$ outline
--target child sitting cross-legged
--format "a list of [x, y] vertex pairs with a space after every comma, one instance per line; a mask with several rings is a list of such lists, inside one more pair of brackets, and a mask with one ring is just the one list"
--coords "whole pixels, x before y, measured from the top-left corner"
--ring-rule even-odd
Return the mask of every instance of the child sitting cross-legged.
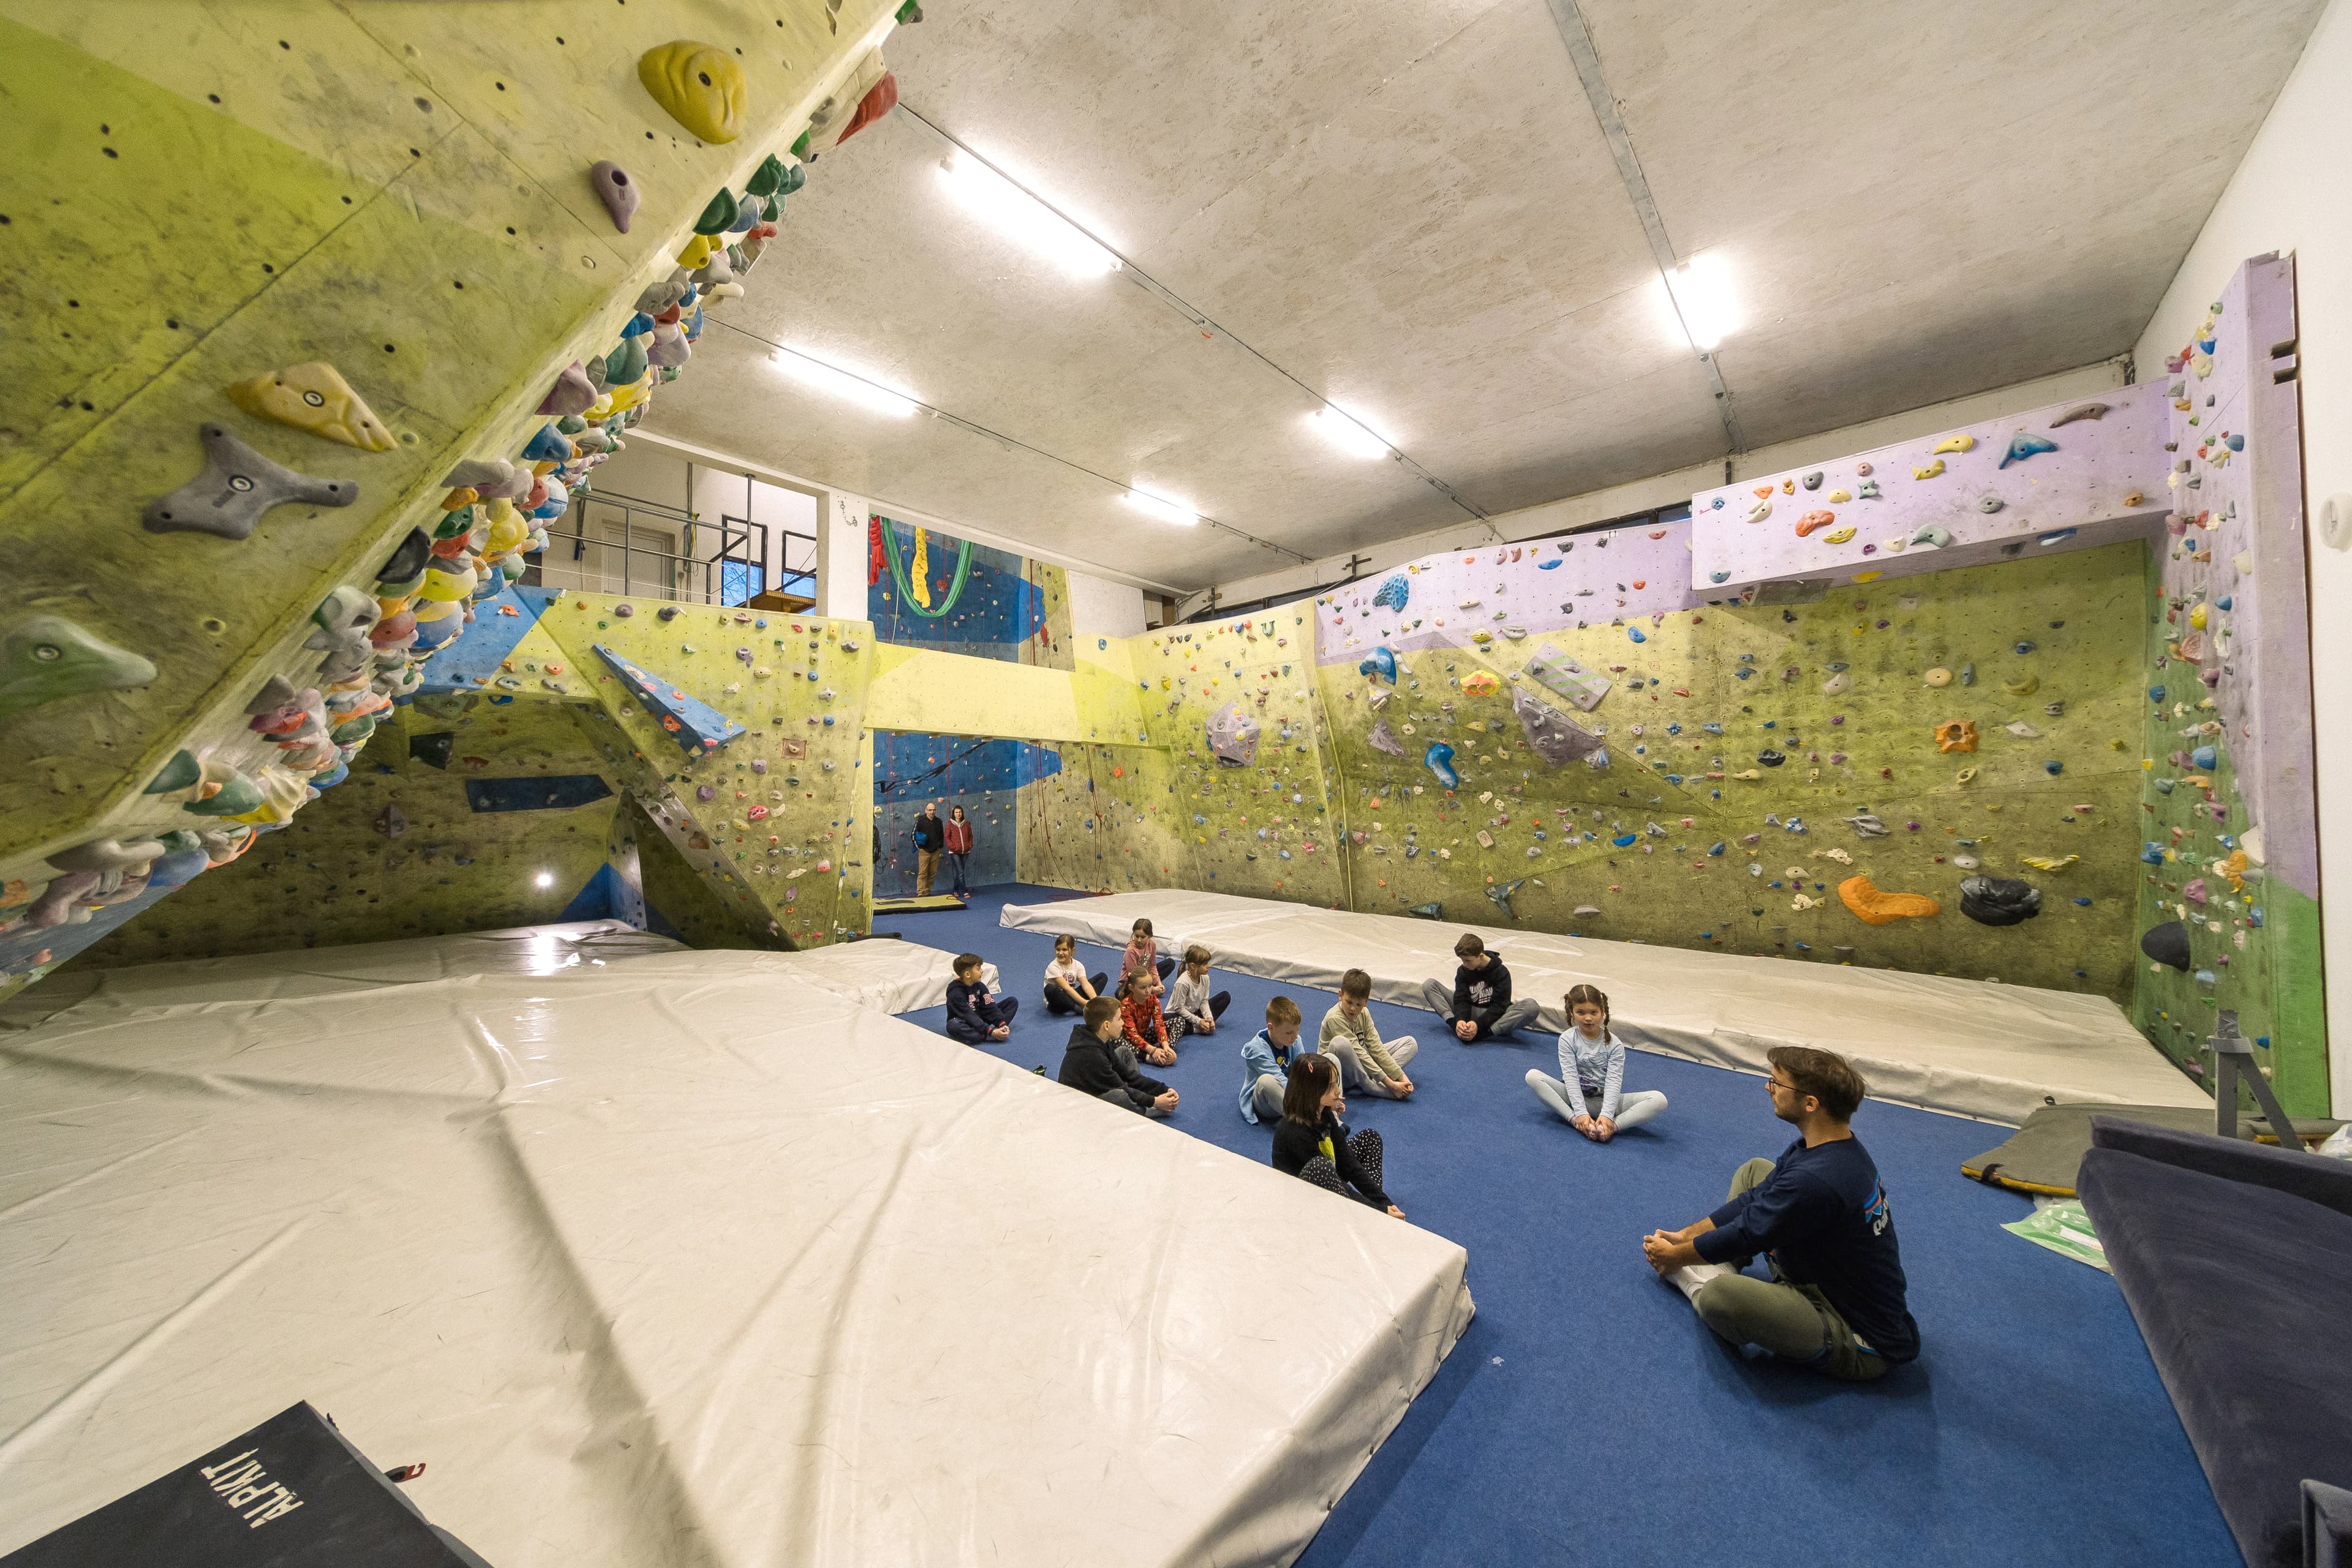
[[982, 977], [982, 959], [973, 952], [958, 954], [951, 963], [956, 977], [947, 985], [947, 1034], [972, 1045], [1008, 1040], [1011, 1022], [1018, 1008], [1017, 997], [992, 998]]
[[1044, 996], [1049, 1012], [1058, 1015], [1083, 1013], [1086, 1004], [1103, 991], [1108, 976], [1099, 973], [1089, 976], [1075, 956], [1075, 938], [1066, 934], [1055, 937], [1053, 961], [1045, 968]]
[[1159, 975], [1148, 967], [1130, 973], [1123, 981], [1119, 991], [1124, 1042], [1141, 1061], [1156, 1067], [1172, 1066], [1178, 1060], [1160, 1004], [1160, 987]]
[[1184, 952], [1182, 973], [1171, 984], [1163, 1008], [1171, 1041], [1187, 1034], [1213, 1034], [1232, 999], [1230, 992], [1209, 993], [1208, 971], [1213, 955], [1207, 948], [1193, 943]]
[[1280, 1119], [1290, 1069], [1302, 1052], [1297, 1047], [1302, 1016], [1295, 1001], [1277, 994], [1266, 1005], [1265, 1027], [1242, 1046], [1243, 1080], [1239, 1106], [1244, 1120], [1254, 1124]]
[[1343, 1088], [1398, 1100], [1412, 1097], [1415, 1087], [1403, 1069], [1417, 1056], [1417, 1042], [1410, 1036], [1383, 1043], [1373, 1024], [1369, 1005], [1370, 976], [1361, 968], [1351, 968], [1341, 976], [1339, 1003], [1321, 1019], [1318, 1050], [1340, 1063]]
[[1147, 1114], [1164, 1116], [1173, 1111], [1180, 1100], [1177, 1092], [1160, 1081], [1139, 1073], [1120, 1039], [1119, 1004], [1112, 997], [1097, 995], [1085, 1005], [1083, 1022], [1073, 1026], [1057, 1081], [1122, 1108]]
[[1285, 1094], [1282, 1118], [1274, 1133], [1271, 1162], [1276, 1169], [1402, 1219], [1404, 1213], [1390, 1200], [1382, 1186], [1383, 1145], [1380, 1132], [1368, 1129], [1350, 1134], [1340, 1117], [1346, 1108], [1337, 1069], [1329, 1058], [1309, 1054], [1295, 1064]]

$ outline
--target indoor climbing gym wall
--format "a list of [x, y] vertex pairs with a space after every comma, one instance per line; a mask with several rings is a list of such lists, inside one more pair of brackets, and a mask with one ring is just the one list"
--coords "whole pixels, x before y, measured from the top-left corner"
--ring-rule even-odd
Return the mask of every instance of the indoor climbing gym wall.
[[[1021, 741], [884, 731], [874, 735], [875, 819], [881, 836], [873, 884], [879, 898], [912, 897], [917, 888], [917, 860], [910, 833], [926, 803], [934, 803], [942, 820], [961, 805], [974, 835], [966, 869], [968, 886], [974, 889], [1012, 883], [1017, 876], [1016, 797], [1021, 786], [1057, 773], [1063, 763], [1058, 750]], [[953, 887], [952, 868], [943, 859], [933, 892], [946, 892]]]
[[1064, 569], [872, 513], [868, 519], [868, 616], [880, 640], [890, 644], [1065, 669], [1072, 668], [1070, 606]]
[[[19, 323], [0, 355], [11, 385], [38, 387], [0, 455], [0, 528], [12, 542], [12, 602], [0, 616], [0, 730], [17, 765], [0, 773], [0, 994], [30, 982], [201, 874], [231, 864], [348, 777], [372, 731], [420, 689], [429, 653], [464, 633], [665, 384], [686, 369], [708, 312], [741, 295], [814, 151], [837, 146], [897, 102], [880, 44], [913, 0], [785, 0], [758, 7], [653, 0], [588, 16], [573, 5], [227, 8], [174, 0], [142, 6], [137, 28], [102, 8], [20, 0], [0, 22], [0, 72], [18, 153], [0, 174], [0, 212], [16, 246], [2, 289]], [[321, 879], [343, 864], [331, 850], [291, 862]], [[849, 912], [822, 899], [823, 931]]]
[[2272, 258], [2246, 263], [2165, 369], [2172, 511], [2154, 567], [2148, 629], [2145, 774], [2137, 908], [2139, 979], [2135, 1020], [2160, 1047], [2201, 1078], [2212, 1068], [2209, 1041], [2227, 1009], [2292, 1113], [2324, 1115], [2328, 1099], [2317, 889], [2316, 826], [2293, 260]]
[[1829, 963], [1849, 962], [2129, 996], [2129, 903], [2137, 790], [2137, 689], [2145, 546], [2125, 544], [1836, 589], [1808, 604], [1703, 603], [1688, 585], [1689, 522], [1675, 522], [1429, 559], [1317, 603], [1326, 705], [1335, 717], [1358, 910]]

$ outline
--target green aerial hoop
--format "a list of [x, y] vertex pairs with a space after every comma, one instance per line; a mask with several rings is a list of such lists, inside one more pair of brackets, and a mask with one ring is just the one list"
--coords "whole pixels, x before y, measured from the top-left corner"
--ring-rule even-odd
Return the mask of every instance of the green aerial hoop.
[[905, 606], [919, 616], [934, 619], [943, 617], [952, 609], [966, 584], [970, 568], [971, 543], [969, 540], [961, 541], [952, 579], [943, 599], [936, 608], [925, 608], [912, 593], [909, 576], [896, 538], [892, 520], [877, 516], [890, 574]]

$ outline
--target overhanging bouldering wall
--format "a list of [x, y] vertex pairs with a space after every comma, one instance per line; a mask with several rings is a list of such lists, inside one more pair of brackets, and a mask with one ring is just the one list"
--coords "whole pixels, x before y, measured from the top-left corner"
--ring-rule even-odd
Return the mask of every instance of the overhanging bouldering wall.
[[[2137, 801], [2137, 707], [2145, 547], [2126, 544], [1837, 589], [1814, 603], [1775, 605], [1703, 602], [1688, 584], [1688, 522], [1675, 522], [1429, 559], [1316, 602], [1325, 710], [1334, 716], [1356, 909], [1821, 962], [1848, 962], [2130, 996], [2129, 913]], [[2014, 925], [1980, 924], [1967, 907], [1995, 917], [2032, 907]], [[1970, 900], [1969, 878], [2005, 883]]]
[[204, 877], [81, 954], [78, 966], [99, 967], [498, 929], [561, 920], [605, 868], [618, 797], [582, 723], [579, 705], [500, 696], [463, 698], [437, 716], [413, 705], [376, 729], [353, 763], [352, 776], [239, 859]]
[[20, 986], [80, 949], [125, 910], [235, 859], [344, 777], [368, 727], [416, 687], [421, 656], [463, 627], [475, 597], [518, 575], [533, 537], [688, 356], [704, 311], [735, 294], [801, 173], [798, 154], [845, 139], [894, 95], [877, 48], [898, 16], [887, 0], [793, 0], [761, 9], [649, 1], [588, 19], [574, 8], [280, 7], [263, 16], [175, 0], [121, 13], [23, 0], [0, 23], [0, 72], [18, 153], [0, 174], [0, 203], [17, 248], [1, 288], [16, 321], [58, 326], [10, 334], [0, 366], [26, 397], [0, 464], [0, 531], [11, 541], [11, 604], [0, 616], [0, 734], [16, 764], [0, 773], [0, 993]]
[[2170, 418], [2169, 533], [2151, 572], [2141, 882], [2136, 931], [2145, 933], [2134, 1016], [2144, 1032], [2194, 1075], [2210, 1076], [2209, 1039], [2221, 1010], [2231, 1010], [2290, 1112], [2324, 1115], [2329, 1104], [2322, 965], [2293, 260], [2267, 257], [2242, 267], [2191, 340], [2166, 365], [2161, 392]]

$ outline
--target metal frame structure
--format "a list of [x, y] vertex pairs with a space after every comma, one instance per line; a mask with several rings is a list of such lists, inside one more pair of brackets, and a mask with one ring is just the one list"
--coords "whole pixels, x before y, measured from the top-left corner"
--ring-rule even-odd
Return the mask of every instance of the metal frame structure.
[[[644, 594], [667, 599], [719, 605], [740, 603], [725, 596], [722, 569], [730, 564], [743, 567], [764, 582], [769, 556], [769, 526], [722, 514], [718, 525], [718, 552], [708, 558], [695, 553], [696, 530], [709, 527], [681, 509], [636, 498], [602, 492], [577, 498], [569, 510], [571, 532], [550, 534], [550, 549], [568, 542], [572, 563], [583, 563], [588, 546], [621, 551], [623, 568], [621, 592], [625, 596]], [[658, 521], [667, 531], [675, 531], [681, 542], [678, 552], [635, 547], [632, 538], [639, 516]], [[591, 507], [619, 512], [620, 537], [617, 542], [591, 536], [586, 529]], [[637, 559], [646, 560], [643, 587], [637, 582]], [[807, 574], [813, 589], [814, 571]]]

